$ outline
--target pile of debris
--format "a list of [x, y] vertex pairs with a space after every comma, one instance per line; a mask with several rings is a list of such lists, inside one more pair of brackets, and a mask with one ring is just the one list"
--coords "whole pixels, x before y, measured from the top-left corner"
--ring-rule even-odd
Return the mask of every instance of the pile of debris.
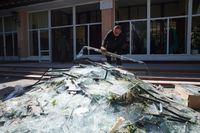
[[62, 133], [83, 132], [81, 133], [96, 132], [104, 133], [108, 132], [115, 133], [152, 132], [161, 132], [165, 133], [172, 132], [179, 132], [183, 133], [192, 132], [198, 132], [200, 129], [200, 114], [192, 109], [184, 106], [174, 101], [172, 97], [168, 97], [163, 94], [152, 85], [144, 82], [137, 78], [134, 74], [112, 66], [108, 64], [104, 64], [92, 62], [92, 65], [85, 65], [81, 64], [70, 69], [52, 69], [44, 74], [52, 77], [46, 81], [42, 80], [31, 86], [23, 88], [19, 87], [14, 91], [5, 97], [0, 103], [0, 132], [17, 132], [21, 133], [28, 132], [48, 132], [53, 133], [57, 132]]

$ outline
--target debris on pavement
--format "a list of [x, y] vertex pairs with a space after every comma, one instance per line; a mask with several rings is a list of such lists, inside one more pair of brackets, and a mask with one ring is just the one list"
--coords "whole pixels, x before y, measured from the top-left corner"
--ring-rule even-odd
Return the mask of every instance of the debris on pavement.
[[19, 86], [11, 93], [3, 98], [0, 103], [0, 132], [19, 133], [32, 132], [30, 133], [45, 132], [73, 133], [80, 132], [85, 133], [96, 132], [105, 133], [109, 132], [122, 133], [144, 132], [163, 133], [174, 132], [189, 133], [187, 132], [197, 133], [200, 129], [200, 113], [188, 107], [181, 105], [172, 98], [165, 95], [151, 84], [146, 83], [139, 79], [132, 73], [110, 65], [93, 62], [91, 65], [80, 64], [69, 69], [51, 69], [43, 75], [49, 75], [51, 78], [45, 81], [40, 81], [35, 84], [34, 85], [22, 88]]

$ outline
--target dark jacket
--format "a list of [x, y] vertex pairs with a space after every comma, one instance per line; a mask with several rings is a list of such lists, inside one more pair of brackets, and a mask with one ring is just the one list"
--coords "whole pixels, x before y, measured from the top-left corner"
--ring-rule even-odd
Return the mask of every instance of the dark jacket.
[[125, 37], [122, 33], [118, 36], [116, 37], [113, 32], [112, 30], [108, 32], [103, 41], [102, 46], [106, 48], [109, 52], [116, 52], [117, 54], [121, 54], [123, 45], [125, 44]]

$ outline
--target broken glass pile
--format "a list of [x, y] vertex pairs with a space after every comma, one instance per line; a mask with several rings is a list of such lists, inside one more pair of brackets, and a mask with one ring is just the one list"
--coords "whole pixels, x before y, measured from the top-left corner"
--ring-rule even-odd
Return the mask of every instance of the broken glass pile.
[[175, 101], [170, 97], [165, 96], [152, 85], [146, 83], [139, 79], [133, 74], [127, 71], [112, 66], [108, 64], [94, 63], [87, 65], [82, 64], [75, 66], [70, 69], [50, 69], [48, 72], [44, 73], [52, 78], [38, 82], [32, 86], [21, 88], [18, 86], [13, 92], [6, 96], [0, 103], [0, 132], [17, 133], [23, 133], [28, 132], [35, 133], [40, 132], [57, 133], [93, 133], [91, 132], [106, 133], [108, 132], [113, 133], [129, 133], [138, 132], [165, 133], [172, 132], [189, 133], [187, 132], [197, 133], [200, 129], [200, 114], [192, 109], [181, 105]]

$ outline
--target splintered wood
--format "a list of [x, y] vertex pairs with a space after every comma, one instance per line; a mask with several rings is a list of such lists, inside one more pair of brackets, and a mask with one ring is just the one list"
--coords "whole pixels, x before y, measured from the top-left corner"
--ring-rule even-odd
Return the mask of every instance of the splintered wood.
[[186, 106], [190, 107], [194, 109], [200, 109], [200, 87], [199, 87], [192, 85], [184, 85], [176, 84], [175, 87], [175, 91], [178, 92], [178, 93], [181, 97], [187, 101], [186, 104]]

